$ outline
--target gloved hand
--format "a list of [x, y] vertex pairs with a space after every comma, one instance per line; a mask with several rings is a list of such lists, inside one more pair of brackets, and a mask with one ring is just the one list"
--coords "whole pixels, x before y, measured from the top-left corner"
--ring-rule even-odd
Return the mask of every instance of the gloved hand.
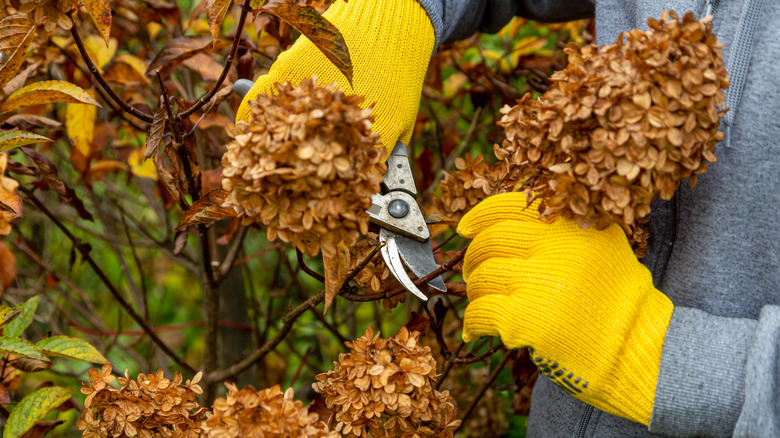
[[430, 18], [417, 0], [337, 0], [323, 15], [340, 30], [346, 41], [353, 65], [353, 90], [344, 76], [306, 37], [301, 37], [291, 48], [280, 55], [267, 74], [258, 78], [254, 86], [245, 97], [238, 111], [237, 120], [247, 120], [250, 112], [247, 102], [255, 98], [257, 94], [271, 91], [275, 83], [288, 81], [295, 85], [316, 73], [318, 83], [324, 86], [335, 83], [347, 93], [365, 96], [364, 107], [375, 103], [373, 114], [376, 120], [372, 130], [379, 134], [382, 143], [390, 152], [398, 139], [407, 145], [413, 130], [419, 106], [422, 87], [435, 42], [434, 30]]
[[498, 335], [509, 348], [530, 346], [534, 360], [541, 371], [568, 393], [601, 410], [647, 425], [650, 420], [664, 338], [674, 306], [667, 297], [653, 286], [650, 272], [637, 261], [621, 228], [616, 224], [603, 231], [593, 229], [584, 230], [568, 219], [539, 220], [536, 204], [526, 208], [526, 194], [509, 193], [491, 197], [480, 203], [461, 220], [457, 233], [473, 240], [466, 253], [463, 272], [470, 302], [465, 313], [463, 337], [466, 342], [488, 335]]

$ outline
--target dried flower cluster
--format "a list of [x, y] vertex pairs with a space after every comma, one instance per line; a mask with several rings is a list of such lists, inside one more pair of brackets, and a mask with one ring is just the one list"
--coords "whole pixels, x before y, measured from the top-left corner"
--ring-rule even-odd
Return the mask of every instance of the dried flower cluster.
[[717, 108], [724, 103], [723, 88], [728, 88], [728, 78], [722, 59], [722, 46], [717, 40], [707, 19], [697, 20], [688, 12], [681, 21], [675, 12], [665, 12], [660, 21], [650, 18], [648, 31], [633, 30], [620, 36], [615, 44], [603, 47], [590, 46], [581, 48], [571, 44], [567, 50], [569, 66], [551, 76], [552, 84], [541, 100], [533, 100], [527, 95], [513, 107], [504, 107], [500, 125], [505, 128], [507, 139], [495, 149], [496, 155], [516, 166], [529, 165], [535, 174], [525, 188], [540, 195], [547, 213], [554, 211], [574, 220], [583, 228], [594, 226], [601, 230], [614, 222], [629, 226], [650, 212], [650, 202], [657, 197], [669, 200], [683, 179], [689, 178], [693, 187], [697, 176], [706, 170], [709, 162], [715, 163], [714, 147], [724, 136], [716, 129], [725, 111]]
[[637, 258], [640, 259], [646, 256], [648, 248], [649, 230], [646, 225], [649, 221], [649, 217], [644, 217], [646, 218], [637, 219], [634, 224], [627, 226], [623, 225], [626, 234], [629, 242]]
[[429, 347], [420, 345], [418, 332], [410, 332], [403, 326], [398, 334], [387, 339], [382, 339], [378, 331], [375, 336], [369, 327], [361, 338], [345, 344], [351, 349], [349, 354], [340, 354], [338, 362], [334, 362], [334, 370], [316, 376], [317, 381], [312, 387], [324, 395], [327, 407], [334, 411], [335, 430], [347, 437], [451, 437], [461, 422], [455, 418], [457, 408], [454, 400], [447, 391], [434, 390], [436, 363]]
[[58, 26], [69, 31], [72, 26], [71, 18], [66, 14], [78, 7], [79, 1], [75, 0], [16, 0], [19, 5], [14, 5], [19, 11], [28, 15], [30, 21], [39, 26], [43, 26], [46, 32], [53, 32]]
[[205, 416], [204, 408], [200, 406], [196, 400], [196, 394], [203, 394], [199, 384], [201, 373], [182, 385], [182, 376], [178, 371], [172, 380], [165, 378], [161, 369], [154, 374], [139, 374], [136, 380], [130, 379], [127, 370], [124, 378], [117, 379], [120, 388], [107, 385], [116, 380], [111, 374], [111, 365], [104, 365], [100, 371], [92, 368], [89, 372], [89, 383], [81, 387], [81, 392], [86, 395], [85, 408], [77, 423], [78, 428], [84, 431], [83, 436], [89, 438], [130, 438], [134, 437], [147, 438], [159, 437], [182, 438], [199, 438], [202, 433], [200, 425]]
[[11, 231], [11, 227], [10, 222], [21, 215], [22, 204], [17, 189], [19, 185], [18, 182], [4, 175], [8, 162], [8, 154], [0, 154], [0, 236], [8, 235]]
[[367, 234], [369, 217], [365, 211], [370, 205], [370, 195], [379, 192], [386, 166], [382, 161], [387, 151], [379, 145], [378, 135], [371, 133], [372, 116], [369, 108], [359, 108], [362, 97], [346, 95], [332, 86], [326, 89], [316, 86], [316, 78], [309, 78], [295, 88], [286, 83], [276, 85], [277, 95], [259, 95], [256, 100], [249, 102], [251, 113], [249, 123], [239, 122], [237, 128], [241, 131], [229, 145], [223, 159], [223, 188], [230, 192], [224, 205], [244, 215], [244, 223], [259, 222], [266, 225], [269, 240], [280, 238], [310, 256], [315, 256], [321, 250], [326, 256], [333, 257], [339, 244], [353, 245], [360, 234]]
[[487, 197], [512, 189], [507, 185], [508, 167], [506, 161], [493, 164], [484, 160], [482, 153], [473, 158], [469, 152], [463, 158], [459, 157], [455, 160], [456, 171], [450, 172], [444, 172], [444, 176], [439, 185], [441, 190], [441, 196], [434, 198], [434, 204], [436, 209], [457, 221], [479, 202]]
[[226, 398], [217, 398], [214, 403], [213, 413], [203, 423], [204, 437], [215, 438], [285, 438], [289, 437], [304, 438], [334, 438], [339, 435], [334, 432], [329, 432], [326, 424], [319, 420], [317, 413], [309, 413], [309, 407], [303, 407], [303, 402], [294, 400], [294, 391], [291, 387], [283, 393], [278, 385], [259, 391], [249, 386], [239, 391], [234, 384], [226, 383], [228, 390]]
[[[378, 293], [383, 292], [401, 287], [397, 280], [391, 274], [383, 260], [381, 254], [377, 253], [354, 278], [355, 284], [359, 287], [364, 288], [372, 293]], [[369, 256], [372, 251], [379, 243], [377, 234], [369, 232], [366, 237], [358, 241], [354, 246], [350, 247], [350, 266], [348, 271], [351, 272], [363, 261]], [[401, 302], [404, 302], [407, 294], [399, 294], [389, 297], [383, 298], [381, 302], [383, 307], [389, 312]]]

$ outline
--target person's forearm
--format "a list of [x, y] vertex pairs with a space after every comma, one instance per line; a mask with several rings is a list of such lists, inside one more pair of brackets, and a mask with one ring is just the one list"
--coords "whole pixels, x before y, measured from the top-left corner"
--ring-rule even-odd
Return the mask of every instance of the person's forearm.
[[545, 22], [559, 22], [591, 17], [595, 14], [593, 0], [419, 0], [428, 13], [436, 31], [437, 45], [469, 37], [476, 31], [495, 32], [505, 25], [512, 17], [517, 16]]
[[778, 394], [778, 365], [778, 351], [780, 344], [780, 306], [764, 306], [758, 321], [752, 319], [719, 317], [697, 309], [679, 307], [675, 309], [664, 344], [652, 415], [649, 427], [650, 432], [666, 436], [688, 436], [719, 437], [724, 436], [747, 437], [780, 436], [780, 418]]

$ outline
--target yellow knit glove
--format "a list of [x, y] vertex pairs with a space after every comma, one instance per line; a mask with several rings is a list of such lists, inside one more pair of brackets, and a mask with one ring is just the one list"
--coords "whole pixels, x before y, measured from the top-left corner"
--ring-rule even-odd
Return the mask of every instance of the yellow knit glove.
[[247, 120], [250, 112], [247, 102], [255, 98], [257, 94], [268, 92], [276, 82], [290, 82], [295, 85], [316, 73], [319, 85], [327, 85], [335, 83], [347, 93], [365, 96], [364, 107], [374, 103], [373, 114], [376, 120], [372, 130], [380, 134], [382, 143], [390, 152], [398, 139], [408, 145], [414, 127], [423, 83], [435, 42], [434, 30], [430, 18], [417, 0], [337, 0], [323, 15], [340, 30], [346, 41], [353, 65], [353, 90], [344, 76], [307, 38], [301, 37], [291, 48], [280, 55], [267, 74], [258, 78], [254, 86], [245, 97], [238, 111], [237, 120]]
[[488, 198], [479, 204], [460, 221], [458, 233], [473, 240], [466, 254], [463, 273], [470, 302], [465, 313], [463, 337], [468, 342], [481, 336], [498, 335], [509, 348], [529, 346], [540, 370], [571, 395], [601, 410], [647, 425], [651, 415], [664, 337], [672, 314], [673, 304], [663, 293], [654, 288], [650, 272], [637, 261], [621, 228], [616, 224], [603, 231], [592, 229], [582, 230], [572, 221], [565, 219], [550, 221], [539, 220], [536, 204], [526, 208], [526, 194], [508, 193]]

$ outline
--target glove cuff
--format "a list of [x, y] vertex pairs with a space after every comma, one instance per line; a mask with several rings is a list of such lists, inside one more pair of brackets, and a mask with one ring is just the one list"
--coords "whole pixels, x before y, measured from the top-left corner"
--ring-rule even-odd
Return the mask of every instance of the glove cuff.
[[615, 380], [613, 389], [606, 392], [610, 393], [605, 407], [597, 406], [608, 412], [625, 417], [641, 424], [648, 425], [650, 421], [657, 383], [663, 345], [664, 340], [674, 308], [673, 304], [665, 294], [652, 287], [637, 304], [635, 318], [625, 340], [623, 354], [617, 358], [614, 372]]

